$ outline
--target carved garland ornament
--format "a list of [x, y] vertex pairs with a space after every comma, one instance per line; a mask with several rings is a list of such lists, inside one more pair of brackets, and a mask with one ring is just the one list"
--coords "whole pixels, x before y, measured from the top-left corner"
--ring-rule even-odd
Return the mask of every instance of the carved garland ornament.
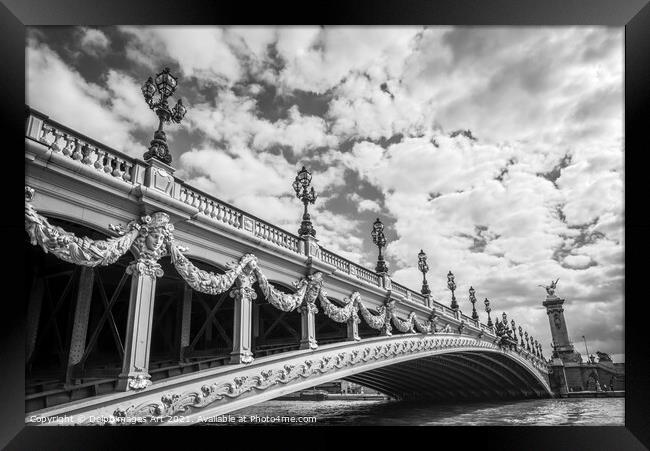
[[484, 348], [494, 346], [484, 342], [469, 338], [428, 337], [423, 339], [393, 342], [381, 345], [369, 346], [349, 352], [340, 352], [335, 355], [326, 355], [316, 360], [308, 359], [299, 364], [285, 364], [280, 367], [262, 370], [256, 375], [234, 377], [230, 382], [205, 384], [199, 390], [185, 393], [168, 393], [161, 396], [160, 403], [149, 402], [124, 408], [117, 408], [105, 423], [110, 424], [132, 423], [131, 419], [137, 419], [142, 422], [163, 421], [182, 413], [187, 413], [192, 409], [200, 409], [225, 398], [235, 398], [254, 390], [262, 391], [279, 384], [287, 384], [293, 381], [323, 374], [346, 367], [401, 355], [451, 347], [461, 347], [472, 346]]
[[249, 265], [254, 265], [257, 260], [255, 256], [251, 254], [245, 254], [238, 263], [234, 264], [231, 269], [222, 275], [199, 269], [194, 265], [183, 255], [179, 246], [173, 244], [171, 247], [171, 260], [176, 270], [192, 289], [200, 292], [212, 295], [216, 295], [227, 291], [234, 283], [238, 276], [244, 273], [244, 268]]
[[56, 226], [52, 226], [44, 217], [37, 213], [30, 203], [34, 196], [34, 189], [25, 186], [25, 227], [32, 245], [39, 245], [46, 253], [50, 253], [62, 260], [74, 264], [92, 267], [97, 266], [106, 266], [115, 262], [130, 249], [139, 234], [139, 224], [131, 222], [121, 237], [102, 240], [92, 240], [86, 237], [81, 238]]

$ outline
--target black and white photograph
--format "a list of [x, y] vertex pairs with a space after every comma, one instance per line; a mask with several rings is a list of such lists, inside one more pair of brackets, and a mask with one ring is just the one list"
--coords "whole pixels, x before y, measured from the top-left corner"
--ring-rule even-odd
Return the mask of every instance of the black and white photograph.
[[624, 426], [626, 401], [625, 284], [625, 29], [621, 26], [328, 25], [324, 26], [74, 26], [27, 26], [25, 45], [25, 287], [25, 426], [232, 426]]

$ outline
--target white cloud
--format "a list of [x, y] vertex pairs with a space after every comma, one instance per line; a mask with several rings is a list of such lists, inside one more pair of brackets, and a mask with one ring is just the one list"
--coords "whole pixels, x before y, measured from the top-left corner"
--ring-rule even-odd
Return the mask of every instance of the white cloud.
[[375, 78], [396, 76], [400, 73], [403, 60], [407, 54], [413, 38], [420, 30], [415, 27], [329, 27], [322, 29], [311, 27], [288, 27], [279, 29], [278, 34], [277, 48], [280, 55], [286, 63], [280, 75], [280, 82], [289, 89], [298, 89], [320, 93], [327, 91], [338, 84], [352, 72], [367, 72]]
[[564, 262], [568, 265], [575, 268], [583, 268], [589, 265], [592, 261], [590, 257], [585, 255], [569, 255], [564, 258]]
[[[131, 118], [127, 116], [122, 108], [129, 95], [122, 90], [120, 83], [113, 83], [114, 91], [86, 81], [78, 72], [65, 64], [58, 55], [47, 46], [31, 40], [26, 50], [27, 77], [26, 84], [26, 101], [28, 105], [49, 115], [58, 122], [69, 125], [82, 133], [132, 156], [141, 156], [145, 148], [134, 140], [131, 133], [135, 128]], [[121, 76], [113, 71], [109, 78], [116, 82]], [[112, 109], [116, 105], [117, 111]]]
[[202, 26], [184, 27], [168, 27], [162, 26], [140, 27], [129, 27], [120, 28], [131, 37], [127, 50], [127, 55], [131, 57], [135, 62], [144, 64], [149, 67], [156, 67], [171, 59], [177, 63], [184, 76], [195, 77], [205, 82], [232, 84], [243, 75], [242, 68], [238, 59], [226, 41], [224, 35], [225, 31], [219, 28]]
[[222, 90], [214, 104], [198, 104], [193, 107], [192, 114], [188, 117], [190, 125], [204, 133], [210, 138], [216, 141], [225, 141], [234, 147], [250, 146], [254, 149], [262, 151], [274, 145], [288, 146], [294, 155], [301, 155], [313, 148], [335, 146], [338, 142], [337, 138], [327, 132], [326, 122], [320, 117], [302, 115], [296, 106], [290, 108], [288, 118], [278, 120], [274, 122], [259, 117], [256, 103], [252, 98], [236, 96], [231, 90]]
[[80, 42], [82, 50], [93, 56], [98, 56], [105, 52], [110, 47], [110, 40], [105, 33], [98, 29], [82, 27], [80, 30], [81, 33]]

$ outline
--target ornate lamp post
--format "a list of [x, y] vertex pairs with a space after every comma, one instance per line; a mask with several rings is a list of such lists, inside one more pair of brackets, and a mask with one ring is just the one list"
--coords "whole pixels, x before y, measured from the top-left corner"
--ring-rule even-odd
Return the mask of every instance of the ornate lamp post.
[[298, 231], [299, 236], [310, 236], [315, 237], [316, 233], [313, 227], [308, 209], [308, 203], [314, 204], [317, 196], [313, 187], [309, 189], [312, 177], [311, 173], [303, 166], [301, 170], [298, 173], [293, 183], [293, 187], [296, 193], [297, 198], [303, 202], [304, 206], [304, 211], [301, 225]]
[[452, 297], [451, 308], [453, 310], [458, 310], [459, 307], [456, 301], [455, 295], [454, 292], [456, 288], [456, 286], [453, 273], [450, 270], [447, 276], [448, 280], [448, 287], [452, 293]]
[[469, 293], [469, 299], [472, 304], [472, 319], [477, 320], [479, 319], [478, 315], [476, 311], [475, 304], [476, 302], [475, 291], [472, 286], [471, 288], [470, 286]]
[[531, 351], [529, 340], [529, 336], [527, 331], [526, 330], [524, 334], [526, 342], [526, 347], [529, 352]]
[[376, 267], [375, 271], [380, 274], [385, 274], [389, 271], [386, 263], [382, 254], [382, 250], [386, 245], [387, 242], [383, 232], [384, 226], [382, 222], [378, 218], [373, 224], [373, 228], [371, 234], [373, 242], [379, 249], [379, 253]]
[[177, 86], [177, 78], [171, 75], [169, 68], [165, 68], [155, 76], [155, 82], [151, 77], [141, 86], [142, 93], [146, 102], [150, 108], [155, 112], [159, 119], [159, 124], [158, 128], [154, 133], [154, 139], [151, 141], [149, 149], [144, 155], [145, 160], [153, 158], [157, 159], [167, 164], [171, 163], [172, 159], [167, 145], [165, 132], [163, 130], [163, 124], [173, 122], [180, 123], [184, 117], [187, 111], [180, 98], [174, 107], [170, 109], [167, 99], [173, 94]]
[[427, 262], [427, 257], [423, 250], [421, 250], [418, 255], [418, 268], [423, 275], [423, 281], [422, 285], [421, 292], [425, 297], [431, 294], [426, 278], [426, 274], [429, 269]]
[[485, 298], [484, 302], [485, 306], [485, 311], [486, 311], [488, 315], [488, 319], [487, 326], [491, 329], [493, 328], [493, 324], [490, 315], [491, 310], [490, 303], [490, 302], [488, 298]]
[[524, 344], [523, 331], [521, 326], [522, 325], [518, 326], [518, 329], [520, 341], [520, 345], [523, 349], [525, 345]]
[[515, 322], [514, 319], [511, 319], [511, 328], [513, 333], [513, 337], [515, 341], [515, 345], [517, 341]]

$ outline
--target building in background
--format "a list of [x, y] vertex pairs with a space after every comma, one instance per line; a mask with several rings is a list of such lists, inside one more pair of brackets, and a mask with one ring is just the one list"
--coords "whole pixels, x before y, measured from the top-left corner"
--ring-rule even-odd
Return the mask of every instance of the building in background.
[[575, 350], [574, 345], [569, 339], [567, 326], [564, 315], [564, 300], [555, 295], [556, 281], [545, 287], [548, 296], [542, 303], [547, 310], [553, 343], [553, 352], [549, 366], [551, 370], [550, 377], [551, 387], [555, 393], [561, 396], [568, 396], [568, 393], [588, 391], [595, 392], [624, 392], [625, 376], [624, 363], [614, 363], [608, 353], [596, 351], [597, 357], [592, 354], [587, 357], [587, 361], [583, 362], [581, 354]]

